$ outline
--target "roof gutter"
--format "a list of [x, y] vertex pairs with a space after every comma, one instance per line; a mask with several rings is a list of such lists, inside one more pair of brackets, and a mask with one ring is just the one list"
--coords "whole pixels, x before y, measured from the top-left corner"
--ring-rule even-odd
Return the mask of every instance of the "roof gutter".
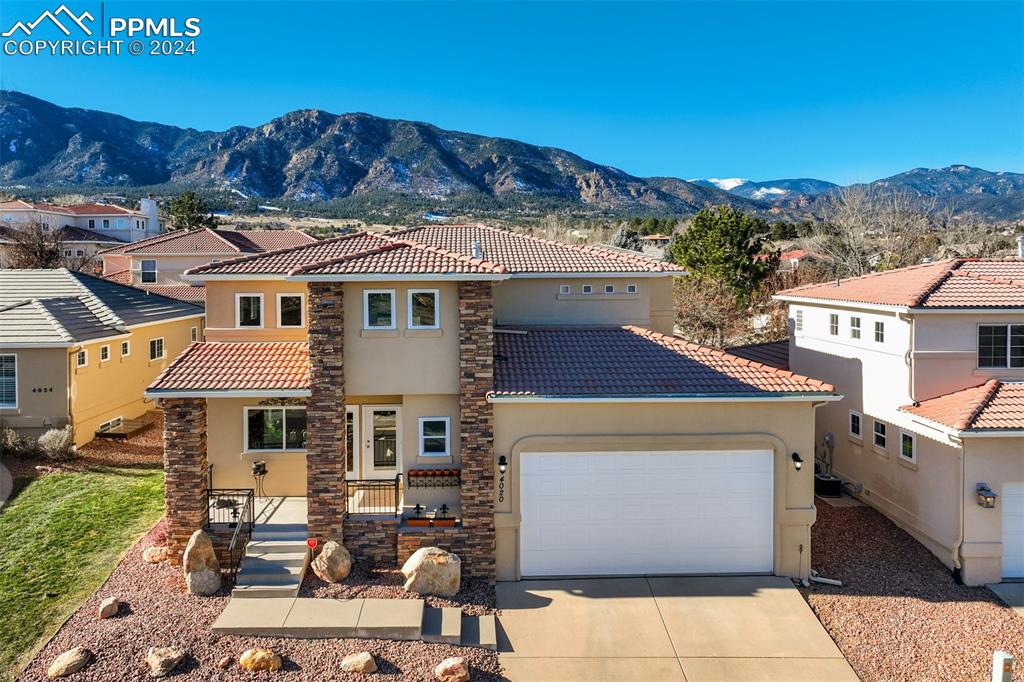
[[922, 309], [915, 308], [911, 308], [905, 305], [883, 304], [853, 301], [849, 300], [816, 298], [785, 295], [776, 295], [771, 298], [780, 301], [812, 305], [846, 307], [883, 311], [891, 313], [899, 313], [918, 312]]
[[267, 389], [260, 390], [236, 389], [221, 390], [213, 389], [186, 390], [164, 389], [149, 389], [144, 392], [144, 397], [151, 399], [174, 398], [261, 398], [284, 397], [311, 397], [311, 389], [283, 389], [279, 390]]
[[805, 402], [809, 401], [832, 402], [841, 400], [844, 396], [838, 394], [816, 393], [762, 393], [758, 394], [688, 394], [637, 396], [553, 396], [531, 395], [517, 396], [489, 395], [487, 399], [489, 403], [521, 404], [598, 403], [703, 403], [772, 402]]

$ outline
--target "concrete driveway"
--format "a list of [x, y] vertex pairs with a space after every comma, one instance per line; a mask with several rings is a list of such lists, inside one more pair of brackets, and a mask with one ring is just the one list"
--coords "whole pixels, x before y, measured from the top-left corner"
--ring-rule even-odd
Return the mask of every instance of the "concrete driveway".
[[858, 678], [789, 579], [773, 577], [655, 577], [633, 578], [541, 580], [497, 584], [499, 657], [509, 680], [623, 680], [704, 682], [710, 680], [855, 682]]

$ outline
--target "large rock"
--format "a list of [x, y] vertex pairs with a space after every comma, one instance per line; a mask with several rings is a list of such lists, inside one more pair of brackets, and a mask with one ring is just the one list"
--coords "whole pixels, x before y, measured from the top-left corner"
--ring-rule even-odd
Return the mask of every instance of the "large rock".
[[142, 557], [145, 562], [151, 564], [161, 563], [167, 559], [169, 555], [169, 548], [165, 546], [155, 546], [147, 548], [143, 552]]
[[354, 672], [366, 674], [377, 672], [377, 666], [374, 657], [367, 651], [346, 655], [341, 664], [342, 670], [346, 672]]
[[465, 659], [461, 657], [451, 657], [440, 662], [435, 668], [433, 672], [435, 677], [441, 682], [468, 682], [470, 679], [470, 673]]
[[113, 595], [102, 600], [97, 612], [97, 617], [100, 619], [107, 619], [112, 618], [117, 615], [120, 607], [120, 601]]
[[250, 671], [276, 671], [280, 669], [282, 665], [282, 658], [277, 654], [270, 650], [264, 649], [249, 649], [242, 653], [238, 661], [240, 666]]
[[168, 676], [181, 662], [184, 658], [186, 653], [183, 649], [176, 647], [151, 647], [149, 650], [145, 659], [150, 668], [150, 677], [160, 678]]
[[186, 573], [185, 578], [188, 591], [192, 594], [200, 596], [210, 596], [216, 593], [221, 587], [221, 573], [208, 569], [201, 569], [196, 571]]
[[418, 550], [406, 561], [401, 570], [407, 580], [404, 586], [406, 591], [422, 594], [429, 594], [452, 597], [460, 590], [461, 570], [461, 559], [456, 555], [436, 547], [426, 547]]
[[311, 568], [318, 577], [327, 582], [335, 584], [349, 575], [352, 564], [351, 556], [347, 549], [333, 540], [325, 543], [321, 551], [311, 563]]
[[64, 677], [78, 672], [84, 669], [90, 662], [93, 658], [93, 653], [89, 650], [83, 647], [76, 647], [61, 654], [54, 659], [47, 671], [48, 677]]
[[212, 541], [204, 531], [198, 529], [191, 536], [182, 557], [183, 569], [186, 573], [207, 569], [219, 572], [220, 567]]

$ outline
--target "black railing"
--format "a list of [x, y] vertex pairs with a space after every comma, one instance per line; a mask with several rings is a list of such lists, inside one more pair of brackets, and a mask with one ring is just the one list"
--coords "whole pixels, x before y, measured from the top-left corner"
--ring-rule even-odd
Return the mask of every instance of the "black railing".
[[[206, 490], [207, 500], [208, 525], [219, 524], [226, 524], [233, 528], [235, 523], [253, 522], [253, 507], [251, 503], [255, 492], [251, 489], [215, 489], [211, 488]], [[249, 515], [247, 519], [243, 514], [247, 506]]]
[[401, 474], [397, 474], [393, 479], [367, 480], [346, 480], [348, 503], [348, 513], [353, 514], [393, 514], [400, 517], [402, 504]]
[[236, 524], [228, 548], [229, 564], [225, 569], [232, 578], [236, 575], [241, 562], [245, 555], [247, 546], [251, 538], [254, 521], [254, 496], [251, 489], [243, 504], [240, 514], [240, 519]]

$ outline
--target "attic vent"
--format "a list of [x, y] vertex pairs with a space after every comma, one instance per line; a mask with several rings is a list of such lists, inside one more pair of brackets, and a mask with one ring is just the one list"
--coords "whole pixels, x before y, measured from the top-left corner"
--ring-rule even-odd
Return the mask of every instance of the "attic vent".
[[472, 242], [471, 251], [473, 258], [482, 260], [484, 258], [482, 246], [481, 242], [477, 240]]

